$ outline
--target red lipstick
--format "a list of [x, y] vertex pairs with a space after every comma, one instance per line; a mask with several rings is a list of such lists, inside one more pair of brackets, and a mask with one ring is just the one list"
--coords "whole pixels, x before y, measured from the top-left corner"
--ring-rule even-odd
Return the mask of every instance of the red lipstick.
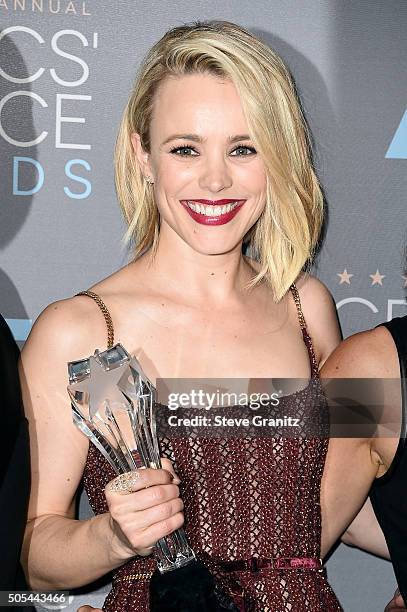
[[[180, 200], [180, 202], [194, 220], [199, 223], [205, 225], [222, 225], [229, 222], [231, 220], [236, 216], [246, 201], [245, 199], [221, 199], [217, 200], [197, 199], [190, 199], [188, 200]], [[233, 207], [227, 212], [222, 213], [218, 210], [216, 214], [206, 215], [203, 211], [203, 207], [209, 206], [216, 207], [223, 207], [229, 204]], [[192, 205], [195, 209], [194, 211], [190, 205]]]

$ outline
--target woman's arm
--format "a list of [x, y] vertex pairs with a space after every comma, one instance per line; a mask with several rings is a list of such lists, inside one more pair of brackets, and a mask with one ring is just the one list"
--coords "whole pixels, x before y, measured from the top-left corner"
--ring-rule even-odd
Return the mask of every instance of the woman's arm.
[[23, 547], [22, 560], [28, 580], [34, 589], [51, 589], [72, 588], [84, 585], [117, 567], [136, 554], [152, 553], [148, 549], [157, 539], [182, 525], [182, 502], [178, 498], [178, 488], [167, 470], [144, 470], [140, 482], [140, 489], [128, 495], [110, 493], [107, 497], [110, 512], [84, 521], [74, 520], [75, 497], [87, 457], [88, 439], [73, 426], [70, 403], [66, 389], [68, 381], [67, 362], [87, 357], [98, 347], [105, 348], [105, 331], [103, 318], [98, 316], [93, 303], [88, 304], [86, 298], [75, 298], [50, 305], [36, 322], [22, 353], [20, 368], [23, 396], [30, 432], [32, 478], [28, 520]]
[[[372, 482], [380, 472], [383, 462], [376, 448], [376, 439], [371, 436], [367, 438], [354, 438], [332, 437], [329, 441], [329, 445], [321, 487], [322, 539], [322, 550], [325, 555], [335, 542], [355, 520], [352, 530], [355, 534], [356, 527], [360, 527], [357, 516], [365, 504]], [[326, 362], [321, 371], [321, 377], [329, 396], [330, 390], [330, 381], [334, 379], [343, 379], [342, 385], [346, 385], [346, 380], [357, 377], [361, 379], [368, 378], [379, 379], [385, 377], [388, 362], [381, 353], [382, 343], [378, 344], [375, 335], [369, 331], [353, 335], [342, 342]], [[349, 393], [354, 394], [360, 386], [349, 385]], [[362, 512], [361, 518], [368, 518]], [[338, 388], [333, 384], [333, 390]]]
[[308, 330], [312, 340], [317, 361], [320, 369], [330, 355], [341, 341], [341, 333], [335, 303], [329, 291], [323, 283], [317, 278], [307, 274], [302, 274], [296, 283], [300, 296], [302, 307]]
[[388, 548], [384, 535], [374, 513], [372, 505], [369, 498], [368, 498], [360, 511], [341, 537], [341, 541], [348, 545], [357, 547], [384, 558], [390, 559]]

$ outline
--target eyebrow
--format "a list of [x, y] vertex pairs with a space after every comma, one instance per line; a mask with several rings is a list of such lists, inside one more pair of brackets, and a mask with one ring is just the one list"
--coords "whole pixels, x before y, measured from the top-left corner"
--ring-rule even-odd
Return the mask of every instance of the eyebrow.
[[[173, 140], [183, 139], [184, 140], [189, 140], [195, 142], [201, 143], [205, 140], [201, 136], [194, 134], [173, 134], [166, 139], [162, 144], [163, 145], [167, 144]], [[232, 143], [243, 140], [251, 140], [250, 136], [246, 134], [238, 135], [231, 137], [227, 140]]]

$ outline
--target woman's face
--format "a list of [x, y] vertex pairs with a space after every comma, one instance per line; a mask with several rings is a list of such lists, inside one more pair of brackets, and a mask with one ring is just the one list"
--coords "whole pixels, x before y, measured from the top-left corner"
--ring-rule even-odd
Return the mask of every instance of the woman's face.
[[174, 239], [180, 239], [194, 250], [204, 254], [216, 254], [227, 253], [238, 246], [247, 232], [258, 219], [265, 205], [266, 183], [265, 167], [250, 138], [247, 124], [238, 94], [232, 82], [207, 74], [193, 74], [179, 77], [169, 77], [160, 86], [156, 95], [150, 128], [151, 153], [143, 152], [138, 134], [133, 134], [133, 144], [144, 174], [154, 179], [154, 194], [161, 218], [161, 232], [169, 232]]

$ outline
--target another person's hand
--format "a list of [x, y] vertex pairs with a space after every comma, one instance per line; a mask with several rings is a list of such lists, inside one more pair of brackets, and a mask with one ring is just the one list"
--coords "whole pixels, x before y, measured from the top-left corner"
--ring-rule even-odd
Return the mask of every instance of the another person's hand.
[[179, 478], [175, 475], [170, 460], [162, 459], [163, 469], [154, 469], [148, 468], [126, 473], [109, 482], [105, 489], [105, 494], [111, 518], [111, 527], [113, 534], [111, 545], [115, 558], [123, 562], [136, 555], [145, 556], [151, 554], [154, 546], [159, 539], [171, 533], [183, 525], [184, 519], [183, 512], [183, 503], [179, 496]]
[[401, 595], [399, 589], [397, 589], [394, 594], [393, 598], [387, 605], [384, 611], [385, 612], [401, 612], [405, 611], [407, 612], [407, 608]]

